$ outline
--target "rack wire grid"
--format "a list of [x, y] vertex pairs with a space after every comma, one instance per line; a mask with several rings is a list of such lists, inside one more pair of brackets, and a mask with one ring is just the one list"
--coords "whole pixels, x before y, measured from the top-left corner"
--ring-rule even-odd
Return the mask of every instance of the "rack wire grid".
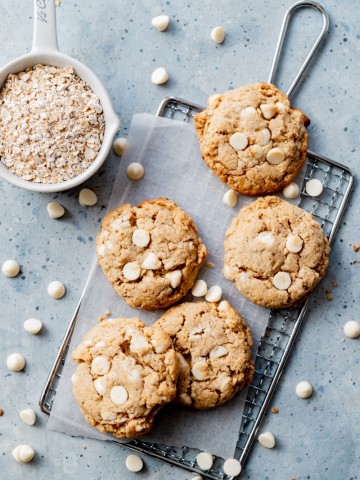
[[[243, 466], [256, 436], [260, 424], [267, 410], [270, 400], [278, 382], [308, 307], [309, 297], [301, 307], [270, 311], [268, 324], [264, 335], [260, 341], [255, 360], [255, 373], [247, 394], [237, 445], [235, 447], [235, 456]], [[313, 152], [307, 152], [307, 169], [299, 197], [298, 206], [313, 214], [323, 229], [331, 245], [333, 241], [352, 189], [354, 178], [352, 173], [347, 167]], [[224, 459], [215, 456], [211, 469], [204, 471], [197, 466], [196, 459], [199, 450], [185, 446], [181, 448], [162, 444], [149, 443], [134, 439], [123, 445], [131, 449], [154, 457], [214, 480], [231, 480], [235, 478], [225, 474], [222, 468]], [[81, 301], [80, 299], [53, 366], [40, 399], [40, 406], [43, 412], [50, 414], [65, 361]], [[201, 111], [203, 107], [175, 97], [168, 97], [163, 100], [157, 112], [158, 116], [192, 123], [195, 114]], [[321, 179], [324, 189], [320, 197], [314, 198], [308, 195], [305, 188], [306, 182], [313, 178]]]

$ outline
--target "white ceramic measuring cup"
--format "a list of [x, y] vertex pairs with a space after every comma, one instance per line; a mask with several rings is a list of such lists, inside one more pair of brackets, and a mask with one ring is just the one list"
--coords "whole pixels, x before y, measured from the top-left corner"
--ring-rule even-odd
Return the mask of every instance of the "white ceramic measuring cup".
[[59, 52], [56, 28], [56, 9], [54, 0], [34, 0], [34, 27], [32, 48], [29, 53], [12, 61], [0, 69], [0, 88], [10, 73], [17, 73], [37, 64], [42, 64], [60, 67], [69, 66], [73, 67], [78, 76], [85, 81], [99, 98], [102, 104], [105, 120], [105, 129], [103, 141], [98, 155], [89, 168], [76, 177], [60, 183], [52, 184], [44, 184], [27, 181], [10, 172], [0, 161], [0, 176], [10, 183], [22, 188], [33, 191], [49, 193], [63, 191], [74, 187], [84, 182], [98, 170], [105, 160], [111, 147], [114, 136], [120, 126], [120, 122], [114, 110], [110, 99], [104, 87], [96, 75], [87, 67], [75, 59]]

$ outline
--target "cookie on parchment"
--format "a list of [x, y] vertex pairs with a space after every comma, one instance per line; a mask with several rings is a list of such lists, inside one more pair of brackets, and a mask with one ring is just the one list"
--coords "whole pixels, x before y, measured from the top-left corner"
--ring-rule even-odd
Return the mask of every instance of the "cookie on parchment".
[[233, 220], [226, 233], [225, 248], [224, 273], [225, 277], [233, 281], [240, 292], [254, 303], [267, 307], [278, 308], [288, 307], [304, 300], [324, 276], [328, 265], [330, 250], [328, 240], [324, 235], [320, 226], [313, 216], [304, 210], [276, 197], [271, 196], [258, 199], [249, 205], [242, 208], [239, 213]]
[[173, 400], [176, 394], [176, 384], [178, 376], [178, 361], [169, 336], [158, 328], [148, 327], [137, 318], [128, 319], [116, 318], [106, 320], [92, 328], [73, 352], [72, 357], [78, 364], [76, 371], [72, 378], [74, 395], [82, 413], [88, 422], [102, 432], [111, 433], [118, 437], [131, 437], [146, 433], [152, 428], [155, 415], [163, 405]]
[[306, 159], [308, 135], [306, 129], [310, 121], [304, 113], [290, 105], [289, 98], [272, 84], [262, 82], [241, 87], [224, 93], [211, 96], [208, 101], [208, 108], [195, 116], [195, 123], [203, 159], [219, 178], [241, 194], [255, 195], [279, 191], [290, 183], [301, 169]]
[[171, 338], [178, 356], [180, 373], [177, 388], [177, 400], [184, 405], [193, 407], [197, 409], [208, 409], [221, 405], [230, 399], [240, 390], [251, 382], [254, 370], [253, 363], [250, 357], [252, 342], [250, 330], [237, 311], [226, 300], [219, 303], [202, 302], [190, 303], [184, 303], [169, 309], [154, 325], [164, 330]]
[[96, 245], [98, 261], [105, 275], [116, 291], [130, 306], [146, 309], [154, 309], [163, 308], [173, 304], [180, 300], [192, 286], [199, 270], [206, 260], [207, 250], [197, 234], [197, 229], [192, 219], [175, 203], [165, 198], [159, 198], [152, 200], [146, 200], [134, 207], [129, 204], [125, 204], [107, 214], [102, 222], [101, 230], [97, 237]]

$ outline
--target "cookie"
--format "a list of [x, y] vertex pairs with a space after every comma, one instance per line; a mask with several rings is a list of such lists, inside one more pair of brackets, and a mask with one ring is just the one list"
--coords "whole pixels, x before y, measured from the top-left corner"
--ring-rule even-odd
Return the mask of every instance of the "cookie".
[[277, 197], [272, 196], [259, 199], [247, 206], [243, 207], [234, 219], [226, 233], [224, 271], [225, 277], [233, 281], [240, 292], [256, 304], [267, 307], [278, 308], [288, 307], [304, 300], [324, 276], [328, 265], [330, 250], [328, 240], [324, 235], [320, 226], [311, 214]]
[[254, 195], [275, 192], [290, 184], [301, 169], [306, 159], [308, 137], [306, 128], [310, 122], [304, 113], [290, 105], [289, 98], [272, 84], [256, 83], [209, 97], [207, 109], [195, 116], [195, 123], [203, 159], [219, 178], [233, 189], [244, 195]]
[[116, 318], [103, 321], [88, 332], [72, 354], [73, 360], [79, 364], [72, 379], [74, 395], [82, 413], [88, 422], [100, 431], [111, 433], [118, 437], [131, 437], [146, 433], [152, 428], [155, 415], [162, 406], [173, 400], [176, 394], [176, 383], [178, 376], [178, 361], [169, 336], [160, 329], [146, 326], [141, 320], [135, 318], [129, 319]]
[[130, 306], [149, 310], [163, 308], [173, 304], [180, 300], [192, 286], [199, 270], [206, 260], [207, 250], [197, 234], [197, 229], [192, 219], [178, 206], [173, 202], [165, 198], [160, 198], [152, 200], [147, 200], [134, 207], [129, 204], [125, 204], [107, 214], [102, 222], [101, 230], [97, 237], [96, 245], [98, 261], [105, 275], [116, 291]]
[[219, 303], [200, 302], [192, 303], [183, 303], [168, 310], [154, 325], [164, 330], [171, 338], [178, 356], [180, 372], [177, 387], [178, 391], [177, 400], [184, 405], [199, 409], [208, 409], [221, 405], [230, 399], [240, 390], [251, 382], [254, 370], [253, 363], [250, 357], [252, 338], [249, 328], [236, 310], [226, 300]]

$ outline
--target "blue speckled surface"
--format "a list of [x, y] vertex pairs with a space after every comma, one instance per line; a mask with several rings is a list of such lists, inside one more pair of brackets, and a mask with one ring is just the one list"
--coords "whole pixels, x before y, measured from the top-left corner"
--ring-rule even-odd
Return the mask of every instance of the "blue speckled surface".
[[[29, 427], [20, 421], [16, 412], [25, 407], [37, 408], [38, 399], [48, 372], [86, 279], [94, 248], [94, 240], [103, 211], [108, 200], [119, 159], [111, 154], [100, 172], [87, 183], [98, 191], [99, 203], [93, 208], [80, 207], [77, 198], [79, 189], [57, 195], [32, 194], [0, 182], [0, 261], [16, 257], [23, 271], [15, 280], [1, 277], [0, 352], [0, 406], [6, 412], [0, 419], [0, 478], [6, 480], [29, 479], [131, 479], [137, 476], [127, 472], [124, 464], [128, 451], [119, 446], [72, 438], [45, 430], [46, 417], [39, 413], [36, 427]], [[266, 80], [282, 16], [290, 2], [236, 0], [184, 2], [140, 0], [132, 2], [121, 0], [89, 0], [85, 2], [64, 0], [58, 12], [58, 26], [60, 49], [90, 66], [105, 83], [123, 123], [122, 134], [126, 134], [133, 112], [154, 112], [163, 96], [174, 94], [204, 104], [208, 94], [258, 80]], [[312, 298], [310, 311], [272, 403], [279, 408], [279, 415], [268, 414], [262, 428], [276, 434], [277, 447], [269, 451], [256, 444], [241, 478], [252, 480], [290, 480], [294, 478], [318, 480], [354, 480], [360, 478], [360, 416], [359, 357], [360, 341], [344, 338], [342, 327], [345, 321], [358, 318], [360, 282], [359, 264], [349, 264], [360, 257], [360, 252], [354, 253], [352, 245], [360, 242], [359, 209], [355, 190], [334, 246], [327, 278]], [[347, 164], [359, 175], [359, 106], [358, 91], [360, 32], [359, 28], [360, 12], [350, 0], [328, 0], [325, 5], [331, 17], [330, 36], [308, 72], [307, 79], [292, 100], [311, 117], [310, 149]], [[0, 64], [4, 63], [25, 52], [31, 44], [32, 26], [32, 2], [2, 0], [0, 6], [1, 38]], [[300, 14], [294, 23], [283, 73], [286, 89], [289, 75], [303, 56], [303, 45], [310, 45], [321, 20], [315, 13], [306, 11]], [[192, 474], [145, 457], [146, 468], [137, 478], [179, 480], [191, 478]], [[10, 454], [18, 443], [29, 443], [37, 450], [36, 461], [27, 465], [16, 464]], [[28, 358], [25, 372], [11, 375], [5, 367], [6, 355], [19, 350]], [[46, 293], [47, 283], [54, 279], [63, 280], [67, 287], [67, 295], [60, 301], [51, 300]], [[316, 390], [308, 402], [295, 398], [294, 387], [300, 379], [310, 379]], [[45, 211], [49, 200], [57, 200], [67, 208], [67, 216], [59, 221], [51, 220]], [[171, 80], [166, 86], [158, 87], [150, 83], [151, 70], [159, 66], [167, 67]], [[32, 337], [23, 330], [23, 320], [36, 316], [44, 322], [44, 332]], [[153, 15], [167, 13], [172, 20], [168, 32], [160, 33], [152, 29], [150, 22]], [[225, 27], [227, 37], [224, 45], [216, 46], [209, 38], [210, 29], [219, 24]], [[324, 287], [330, 287], [335, 298], [330, 302], [325, 299]], [[336, 280], [338, 287], [331, 287], [331, 280]]]

